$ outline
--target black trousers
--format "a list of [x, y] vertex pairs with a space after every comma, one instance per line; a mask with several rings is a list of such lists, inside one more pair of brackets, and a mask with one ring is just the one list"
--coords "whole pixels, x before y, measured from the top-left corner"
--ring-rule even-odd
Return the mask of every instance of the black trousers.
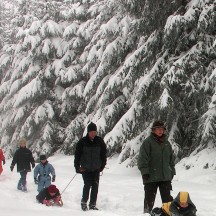
[[86, 204], [89, 198], [90, 189], [91, 189], [90, 200], [89, 206], [94, 206], [96, 205], [98, 190], [99, 186], [99, 182], [100, 172], [98, 171], [94, 171], [96, 172], [88, 172], [82, 173], [82, 175], [84, 183], [82, 198], [81, 202]]
[[160, 192], [162, 203], [164, 203], [169, 202], [173, 200], [173, 198], [170, 193], [172, 189], [171, 181], [161, 181], [159, 182], [145, 183], [144, 186], [145, 195], [144, 200], [144, 213], [150, 213], [153, 208], [157, 192], [158, 187]]

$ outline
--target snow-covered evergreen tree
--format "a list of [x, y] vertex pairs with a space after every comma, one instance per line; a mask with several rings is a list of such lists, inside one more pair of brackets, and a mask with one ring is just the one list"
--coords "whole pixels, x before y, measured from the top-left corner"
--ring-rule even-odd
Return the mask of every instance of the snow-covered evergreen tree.
[[55, 134], [58, 134], [58, 125], [55, 118], [56, 113], [55, 110], [58, 106], [58, 92], [62, 90], [55, 84], [56, 75], [58, 77], [58, 72], [53, 65], [55, 60], [58, 61], [64, 52], [64, 44], [61, 39], [64, 27], [54, 21], [52, 12], [51, 1], [48, 2], [44, 1], [44, 8], [40, 14], [35, 14], [30, 10], [35, 7], [38, 2], [38, 9], [42, 2], [28, 1], [21, 1], [19, 9], [20, 14], [16, 17], [19, 29], [17, 36], [18, 43], [14, 45], [5, 45], [2, 51], [1, 69], [4, 76], [1, 86], [1, 105], [0, 103], [1, 116], [4, 116], [1, 126], [2, 145], [8, 149], [8, 153], [13, 152], [19, 138], [24, 137], [28, 140], [29, 146], [33, 149], [35, 153], [46, 153], [50, 154], [57, 144]]
[[216, 57], [215, 26], [215, 4], [213, 0], [172, 0], [138, 1], [116, 0], [102, 0], [40, 1], [23, 1], [19, 11], [20, 15], [16, 17], [19, 28], [17, 35], [18, 43], [12, 45], [7, 43], [1, 51], [0, 64], [1, 78], [0, 94], [1, 102], [0, 107], [1, 129], [0, 134], [2, 146], [6, 149], [14, 150], [15, 141], [22, 136], [27, 137], [35, 153], [44, 152], [50, 154], [58, 149], [67, 154], [73, 154], [76, 142], [85, 134], [84, 129], [91, 120], [98, 125], [98, 132], [106, 141], [110, 155], [119, 154], [119, 163], [125, 162], [127, 166], [135, 166], [140, 146], [144, 138], [149, 135], [152, 121], [160, 119], [166, 122], [168, 136], [179, 159], [191, 153], [195, 154], [206, 147], [215, 147], [215, 61]]

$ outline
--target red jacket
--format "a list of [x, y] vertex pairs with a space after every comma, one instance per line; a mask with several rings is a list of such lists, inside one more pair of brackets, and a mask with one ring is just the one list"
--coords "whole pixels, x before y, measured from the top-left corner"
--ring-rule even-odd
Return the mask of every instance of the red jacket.
[[1, 174], [3, 170], [2, 165], [2, 161], [5, 161], [5, 158], [2, 150], [0, 148], [0, 174]]

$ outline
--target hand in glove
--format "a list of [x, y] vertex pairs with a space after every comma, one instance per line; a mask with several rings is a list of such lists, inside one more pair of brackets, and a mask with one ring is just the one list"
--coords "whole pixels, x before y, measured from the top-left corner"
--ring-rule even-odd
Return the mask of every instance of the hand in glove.
[[34, 180], [35, 184], [38, 184], [38, 180], [35, 176]]
[[150, 175], [148, 174], [144, 174], [142, 175], [143, 181], [147, 181], [150, 177]]
[[87, 170], [83, 167], [80, 167], [79, 170], [80, 173], [82, 173], [86, 171]]
[[55, 174], [52, 178], [52, 182], [55, 182], [56, 175], [55, 177]]
[[4, 166], [5, 164], [5, 160], [2, 160], [3, 164]]

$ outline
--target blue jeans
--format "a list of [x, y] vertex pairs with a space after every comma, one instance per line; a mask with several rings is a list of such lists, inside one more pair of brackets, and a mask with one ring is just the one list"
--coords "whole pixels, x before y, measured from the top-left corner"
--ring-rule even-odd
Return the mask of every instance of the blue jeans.
[[27, 171], [25, 170], [23, 171], [21, 171], [20, 174], [21, 178], [19, 180], [17, 188], [19, 190], [26, 190], [26, 181]]

